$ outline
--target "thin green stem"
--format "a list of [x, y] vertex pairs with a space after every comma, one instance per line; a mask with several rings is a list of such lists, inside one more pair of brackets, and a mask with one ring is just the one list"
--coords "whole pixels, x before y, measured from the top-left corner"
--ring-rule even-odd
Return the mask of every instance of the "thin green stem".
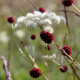
[[68, 21], [68, 18], [66, 10], [66, 6], [64, 6], [64, 8], [65, 12], [64, 10], [66, 21], [66, 26], [69, 34], [70, 46], [71, 48], [71, 40], [70, 33], [70, 29]]
[[[35, 61], [33, 57], [32, 57], [28, 51], [27, 47], [26, 46], [23, 42], [23, 41], [20, 40], [20, 44], [21, 42], [24, 47], [31, 61], [33, 62], [34, 66], [34, 67], [38, 68], [38, 66]], [[17, 43], [17, 45], [18, 47], [21, 53], [24, 57], [26, 57], [19, 46], [18, 45]], [[49, 79], [42, 73], [43, 77], [47, 80]], [[14, 32], [13, 25], [13, 24], [11, 24], [12, 29]]]
[[42, 72], [45, 72], [56, 68], [57, 67], [61, 67], [59, 66], [65, 65], [74, 64], [72, 63], [68, 63], [64, 64], [60, 64], [54, 67], [52, 67]]
[[57, 65], [60, 66], [60, 65], [57, 61], [53, 59], [52, 61]]
[[[35, 67], [38, 68], [38, 66], [35, 61], [32, 57], [28, 51], [28, 50], [24, 43], [22, 42], [23, 45], [29, 57], [34, 64]], [[49, 79], [42, 73], [43, 77], [47, 80]]]
[[35, 67], [38, 68], [38, 66], [35, 61], [33, 57], [32, 59], [32, 57], [28, 51], [27, 47], [24, 45], [24, 47], [26, 51], [29, 56], [29, 57], [34, 64]]
[[80, 14], [80, 11], [76, 6], [72, 4], [72, 5]]
[[13, 24], [11, 24], [12, 30], [14, 30], [14, 28]]

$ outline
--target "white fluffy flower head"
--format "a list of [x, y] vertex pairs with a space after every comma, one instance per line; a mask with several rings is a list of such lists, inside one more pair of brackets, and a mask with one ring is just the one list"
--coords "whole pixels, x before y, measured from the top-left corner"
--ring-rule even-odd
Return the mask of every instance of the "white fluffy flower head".
[[61, 16], [56, 15], [54, 12], [46, 12], [42, 13], [39, 11], [35, 11], [32, 13], [27, 13], [26, 16], [22, 16], [18, 18], [16, 24], [15, 22], [14, 28], [18, 28], [19, 26], [19, 28], [24, 25], [26, 25], [26, 27], [34, 27], [34, 28], [38, 26], [39, 24], [43, 26], [51, 26], [53, 22], [54, 23], [55, 23], [59, 24], [62, 20], [63, 21], [65, 22], [65, 18]]
[[42, 17], [42, 13], [39, 11], [34, 11], [34, 16], [37, 17], [43, 18]]
[[26, 17], [22, 16], [17, 19], [17, 23], [21, 24], [25, 24], [26, 20]]
[[26, 14], [26, 18], [29, 20], [33, 18], [34, 16], [35, 15], [31, 13], [27, 13], [29, 14]]
[[33, 21], [31, 21], [31, 20], [27, 22], [26, 27], [30, 27], [29, 28], [31, 27], [34, 28], [32, 27], [36, 28], [37, 27], [37, 23]]
[[50, 26], [48, 26], [44, 28], [44, 30], [50, 33], [53, 33], [54, 31], [52, 27]]
[[15, 33], [16, 36], [20, 38], [22, 38], [26, 35], [25, 34], [22, 30], [17, 30]]
[[50, 25], [52, 24], [52, 23], [50, 19], [46, 19], [42, 20], [43, 24], [47, 25], [45, 24]]
[[0, 42], [7, 43], [9, 40], [9, 36], [8, 38], [7, 32], [4, 31], [0, 33]]

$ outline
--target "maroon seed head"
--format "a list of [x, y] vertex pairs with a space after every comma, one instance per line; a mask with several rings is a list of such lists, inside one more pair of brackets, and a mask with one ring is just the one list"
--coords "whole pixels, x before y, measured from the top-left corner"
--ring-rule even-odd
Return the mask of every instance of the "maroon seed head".
[[41, 70], [37, 69], [39, 68], [34, 68], [32, 69], [31, 69], [29, 73], [30, 73], [30, 76], [34, 78], [38, 78], [42, 75]]
[[10, 23], [14, 23], [15, 19], [11, 16], [10, 15], [7, 19], [8, 22]]

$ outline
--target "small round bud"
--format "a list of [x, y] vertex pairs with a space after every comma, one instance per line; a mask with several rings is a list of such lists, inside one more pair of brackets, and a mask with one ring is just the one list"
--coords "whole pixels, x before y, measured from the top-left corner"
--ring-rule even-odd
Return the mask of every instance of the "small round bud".
[[39, 11], [43, 13], [47, 11], [43, 8], [41, 7], [40, 6]]
[[38, 78], [42, 75], [41, 70], [37, 69], [39, 68], [34, 68], [32, 69], [31, 69], [29, 73], [30, 73], [30, 76], [34, 78]]
[[34, 34], [32, 35], [31, 36], [32, 41], [33, 40], [36, 39], [36, 35]]
[[45, 48], [48, 50], [52, 49], [51, 48], [50, 45], [47, 44]]
[[67, 72], [68, 69], [67, 66], [61, 66], [60, 69], [61, 72]]
[[15, 19], [11, 16], [10, 15], [7, 19], [8, 22], [10, 23], [14, 23]]
[[40, 34], [41, 39], [45, 42], [45, 43], [50, 44], [53, 40], [54, 39], [52, 34], [48, 32], [44, 31], [43, 30]]

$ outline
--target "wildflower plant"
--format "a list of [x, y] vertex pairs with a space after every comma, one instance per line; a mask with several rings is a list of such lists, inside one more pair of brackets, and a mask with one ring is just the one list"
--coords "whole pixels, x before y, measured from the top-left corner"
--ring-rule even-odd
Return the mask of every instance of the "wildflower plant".
[[[56, 71], [57, 70], [64, 73], [64, 72], [70, 76], [72, 76], [72, 73], [68, 71], [70, 70], [67, 68], [71, 67], [70, 68], [73, 72], [75, 76], [78, 80], [80, 80], [79, 73], [78, 75], [78, 70], [74, 68], [77, 67], [79, 69], [80, 69], [80, 65], [78, 61], [75, 60], [77, 59], [73, 57], [73, 52], [71, 42], [71, 36], [70, 29], [68, 21], [67, 12], [71, 12], [69, 11], [67, 11], [66, 7], [68, 7], [72, 6], [79, 12], [80, 12], [73, 4], [74, 0], [61, 0], [64, 7], [64, 9], [62, 10], [57, 10], [64, 12], [65, 16], [66, 17], [58, 15], [57, 16], [56, 12], [49, 11], [46, 9], [42, 7], [38, 8], [31, 0], [27, 0], [32, 6], [35, 10], [33, 12], [25, 13], [27, 15], [18, 17], [15, 20], [13, 16], [9, 16], [7, 19], [7, 22], [11, 25], [12, 29], [12, 36], [9, 37], [14, 37], [15, 40], [12, 40], [13, 38], [9, 38], [4, 36], [6, 35], [6, 33], [0, 34], [0, 41], [6, 42], [10, 41], [9, 44], [9, 51], [8, 60], [8, 64], [7, 66], [7, 61], [4, 56], [3, 58], [1, 55], [0, 59], [3, 63], [3, 68], [5, 72], [7, 80], [12, 80], [11, 77], [10, 69], [11, 51], [11, 40], [13, 41], [16, 43], [15, 47], [17, 47], [20, 52], [19, 53], [28, 61], [24, 62], [29, 64], [26, 65], [26, 69], [26, 71], [28, 71], [29, 79], [33, 80], [34, 79], [40, 78], [40, 80], [53, 80], [47, 75], [49, 75], [47, 71], [52, 71], [53, 73], [53, 69], [55, 69], [54, 74]], [[58, 33], [56, 35], [55, 28], [56, 30], [55, 24], [60, 25], [60, 22], [62, 22], [62, 24], [66, 25], [68, 32], [68, 42], [66, 46], [66, 37], [65, 35], [63, 43], [62, 47], [56, 40], [56, 37]], [[42, 68], [44, 63], [46, 69], [42, 69], [41, 66]], [[36, 51], [38, 48], [39, 46], [40, 51]], [[75, 15], [80, 16], [79, 14], [75, 13]], [[31, 47], [32, 47], [32, 49], [28, 48]], [[29, 29], [29, 33], [27, 32]], [[49, 64], [51, 63], [51, 67]], [[35, 46], [36, 44], [37, 46], [37, 47]], [[31, 66], [29, 67], [27, 67], [27, 66]], [[4, 37], [6, 38], [5, 40]], [[25, 37], [25, 41], [24, 39]], [[31, 44], [32, 42], [32, 46]], [[48, 62], [49, 60], [50, 62]], [[22, 66], [24, 66], [23, 64]], [[27, 46], [28, 45], [30, 46]], [[60, 69], [57, 69], [58, 68]], [[26, 78], [27, 80], [27, 77]]]
[[59, 24], [62, 20], [65, 24], [65, 18], [61, 16], [56, 15], [54, 12], [45, 12], [43, 13], [39, 11], [35, 11], [32, 13], [27, 13], [26, 16], [22, 16], [18, 18], [17, 17], [17, 22], [15, 23], [14, 28], [15, 29], [22, 27], [24, 25], [26, 26], [24, 27], [31, 28], [36, 28], [40, 25], [39, 24], [43, 26], [44, 26], [44, 28], [48, 26], [51, 26], [53, 22]]

